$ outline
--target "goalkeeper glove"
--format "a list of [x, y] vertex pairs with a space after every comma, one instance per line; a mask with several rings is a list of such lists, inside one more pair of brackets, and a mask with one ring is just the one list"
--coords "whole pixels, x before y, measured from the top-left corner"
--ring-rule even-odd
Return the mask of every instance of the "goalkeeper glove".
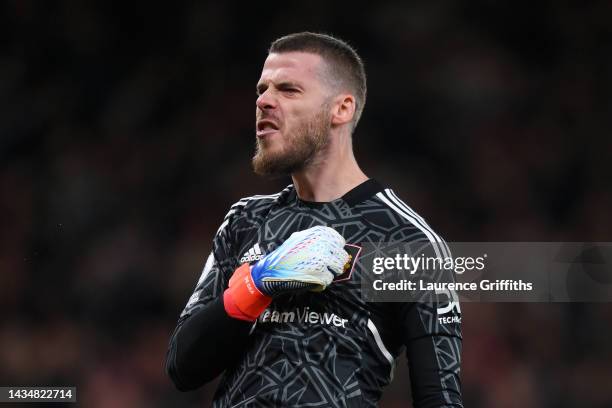
[[317, 226], [306, 230], [293, 233], [281, 246], [252, 266], [246, 263], [239, 267], [234, 273], [230, 280], [228, 289], [224, 293], [224, 304], [226, 312], [232, 317], [243, 320], [254, 321], [269, 305], [273, 297], [285, 293], [303, 290], [322, 291], [331, 283], [334, 277], [342, 274], [350, 259], [349, 254], [344, 250], [345, 240], [338, 232], [329, 227]]

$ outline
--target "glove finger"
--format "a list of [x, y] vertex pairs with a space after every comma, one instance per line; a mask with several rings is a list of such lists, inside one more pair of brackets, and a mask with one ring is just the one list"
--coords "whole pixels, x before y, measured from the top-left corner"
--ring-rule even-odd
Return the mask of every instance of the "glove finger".
[[327, 241], [334, 245], [341, 247], [344, 247], [345, 243], [345, 239], [335, 230], [331, 228], [327, 227], [327, 233], [325, 237], [326, 237]]
[[348, 262], [350, 258], [348, 253], [342, 248], [341, 248], [330, 251], [333, 253], [329, 260], [328, 267], [336, 276], [341, 275], [344, 271], [344, 267]]
[[349, 260], [349, 255], [342, 245], [338, 247], [332, 249], [332, 256], [334, 260], [343, 265]]
[[320, 270], [319, 276], [322, 286], [326, 287], [327, 286], [332, 282], [335, 277], [335, 276], [334, 272], [329, 269], [329, 266], [324, 266], [324, 269]]
[[304, 238], [304, 236], [308, 235], [309, 231], [310, 230], [302, 230], [304, 231], [299, 231], [293, 232], [285, 242], [285, 243], [290, 242], [292, 243], [302, 239]]

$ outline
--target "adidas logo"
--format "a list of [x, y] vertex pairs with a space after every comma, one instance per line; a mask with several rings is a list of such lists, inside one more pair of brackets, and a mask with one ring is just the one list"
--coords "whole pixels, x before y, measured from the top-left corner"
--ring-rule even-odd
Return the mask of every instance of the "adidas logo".
[[260, 247], [258, 243], [256, 243], [253, 247], [246, 252], [244, 254], [242, 258], [240, 258], [239, 262], [242, 263], [257, 261], [263, 258], [264, 256], [261, 251]]

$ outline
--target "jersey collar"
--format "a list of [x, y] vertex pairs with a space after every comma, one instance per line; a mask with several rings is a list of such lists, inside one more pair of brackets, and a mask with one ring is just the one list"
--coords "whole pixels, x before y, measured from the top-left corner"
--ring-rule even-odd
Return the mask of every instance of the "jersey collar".
[[298, 204], [314, 208], [319, 208], [336, 201], [341, 200], [352, 207], [360, 203], [373, 196], [384, 189], [381, 183], [374, 179], [368, 179], [354, 188], [338, 199], [330, 202], [315, 202], [302, 200], [297, 197], [297, 193], [294, 188], [291, 195], [290, 200], [295, 199], [298, 203]]

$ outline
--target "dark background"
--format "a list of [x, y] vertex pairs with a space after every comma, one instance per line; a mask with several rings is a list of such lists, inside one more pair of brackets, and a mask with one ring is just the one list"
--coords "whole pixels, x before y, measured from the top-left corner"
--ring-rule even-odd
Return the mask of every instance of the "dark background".
[[[147, 3], [13, 0], [0, 5], [0, 385], [75, 385], [81, 407], [154, 407], [201, 406], [212, 397], [213, 385], [185, 394], [175, 391], [162, 371], [168, 337], [198, 278], [214, 234], [229, 206], [243, 196], [277, 192], [290, 181], [258, 179], [249, 168], [254, 144], [255, 85], [270, 42], [282, 34], [305, 30], [333, 33], [353, 44], [365, 60], [369, 83], [368, 102], [354, 138], [357, 157], [367, 174], [388, 183], [448, 241], [612, 241], [612, 188], [611, 181], [612, 2], [559, 2], [429, 1], [404, 3], [323, 1], [244, 3], [233, 2]], [[463, 388], [466, 407], [612, 407], [612, 308], [610, 304], [463, 304], [464, 319]], [[404, 407], [410, 401], [407, 375], [403, 358], [392, 386], [387, 389], [381, 407]]]

